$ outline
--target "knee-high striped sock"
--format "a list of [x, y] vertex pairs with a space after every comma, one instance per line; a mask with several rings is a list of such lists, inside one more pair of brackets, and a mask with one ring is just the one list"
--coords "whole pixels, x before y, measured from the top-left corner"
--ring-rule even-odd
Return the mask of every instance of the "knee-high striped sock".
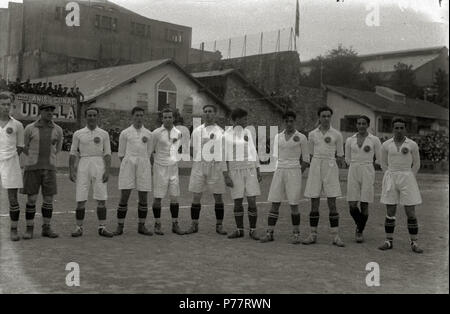
[[[148, 212], [148, 206], [147, 204], [143, 204], [139, 203], [138, 206], [138, 220], [140, 224], [145, 224], [147, 218]], [[123, 221], [125, 219], [125, 217], [123, 217]], [[122, 223], [123, 224], [125, 222], [122, 222]]]
[[310, 215], [310, 223], [311, 233], [317, 234], [317, 229], [320, 217], [320, 216], [319, 212], [311, 212]]
[[296, 233], [300, 233], [300, 222], [301, 218], [300, 213], [294, 213], [296, 214], [291, 214], [291, 218], [293, 227], [293, 232]]
[[179, 204], [177, 203], [171, 203], [170, 206], [170, 210], [173, 222], [177, 222], [178, 221], [179, 211]]
[[27, 227], [31, 227], [34, 226], [34, 220], [36, 212], [36, 207], [35, 205], [31, 205], [27, 204], [26, 207], [26, 214], [25, 212], [26, 219], [26, 223]]
[[153, 205], [152, 209], [155, 221], [155, 223], [160, 223], [161, 213], [161, 208], [162, 207], [158, 206]]
[[[124, 226], [125, 219], [127, 214], [128, 206], [128, 204], [119, 204], [117, 211], [117, 215], [118, 223], [120, 226]], [[139, 216], [139, 211], [138, 214]]]
[[279, 213], [271, 210], [269, 213], [268, 218], [268, 229], [269, 231], [273, 231], [275, 228], [277, 221], [279, 217]]
[[250, 208], [249, 206], [248, 211], [248, 217], [250, 229], [252, 230], [256, 229], [257, 219], [257, 208]]
[[392, 217], [386, 216], [385, 223], [385, 227], [386, 239], [392, 242], [393, 240], [393, 236], [395, 228], [396, 222], [396, 217]]
[[352, 217], [357, 227], [359, 232], [362, 231], [359, 229], [360, 223], [361, 225], [361, 220], [362, 218], [360, 209], [356, 206], [350, 206], [350, 214]]
[[243, 223], [244, 217], [244, 209], [242, 205], [241, 205], [236, 206], [235, 204], [234, 211], [235, 220], [237, 228], [237, 229], [242, 230], [244, 229], [244, 221]]
[[15, 203], [17, 204], [10, 204], [10, 209], [9, 213], [11, 222], [11, 229], [16, 230], [17, 230], [19, 218], [20, 218], [20, 208], [19, 204]]
[[215, 209], [216, 223], [217, 225], [221, 225], [223, 221], [224, 217], [224, 204], [222, 203], [216, 203], [215, 205]]
[[100, 206], [97, 207], [97, 215], [99, 223], [99, 227], [104, 227], [106, 224], [107, 214], [107, 210], [105, 206], [100, 205]]
[[412, 219], [408, 219], [408, 229], [410, 236], [411, 242], [414, 242], [418, 240], [418, 233], [419, 229], [418, 222], [416, 218]]
[[44, 225], [49, 225], [52, 217], [53, 209], [53, 204], [51, 203], [43, 203], [42, 208], [42, 213]]
[[77, 208], [76, 211], [76, 222], [77, 226], [81, 227], [83, 224], [83, 223], [85, 216], [85, 209], [84, 207], [82, 208]]
[[338, 234], [339, 222], [339, 213], [331, 213], [329, 216], [329, 220], [331, 229], [331, 233], [332, 235], [336, 235]]
[[191, 216], [192, 222], [197, 223], [199, 223], [198, 222], [200, 215], [201, 208], [201, 204], [194, 204], [194, 202], [191, 206]]

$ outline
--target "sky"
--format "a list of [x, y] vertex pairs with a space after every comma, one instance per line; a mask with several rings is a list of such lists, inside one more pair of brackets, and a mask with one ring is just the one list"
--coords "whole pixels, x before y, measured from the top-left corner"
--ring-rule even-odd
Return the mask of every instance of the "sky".
[[[323, 54], [341, 44], [346, 47], [351, 47], [360, 54], [438, 46], [448, 46], [448, 22], [449, 0], [442, 0], [441, 7], [438, 0], [339, 0], [299, 0], [300, 8], [300, 37], [295, 41], [301, 60], [305, 61]], [[192, 46], [198, 48], [201, 42], [205, 42], [205, 49], [212, 50], [216, 40], [216, 48], [221, 50], [225, 58], [228, 54], [228, 39], [232, 38], [231, 56], [243, 55], [244, 37], [247, 33], [246, 55], [259, 52], [261, 33], [263, 31], [263, 52], [276, 51], [278, 34], [277, 30], [281, 29], [280, 50], [294, 49], [294, 43], [289, 44], [290, 30], [295, 24], [295, 16], [296, 0], [111, 0], [115, 3], [149, 18], [180, 24], [192, 27]], [[8, 0], [0, 0], [0, 7], [7, 7]], [[376, 25], [369, 26], [365, 21], [369, 18]], [[375, 20], [378, 15], [379, 23]]]

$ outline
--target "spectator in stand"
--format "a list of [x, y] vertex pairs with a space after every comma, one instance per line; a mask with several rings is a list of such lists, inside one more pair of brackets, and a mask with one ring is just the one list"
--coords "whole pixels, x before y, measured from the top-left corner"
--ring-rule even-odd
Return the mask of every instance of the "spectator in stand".
[[52, 96], [54, 92], [53, 85], [53, 83], [51, 82], [49, 82], [48, 85], [46, 92], [47, 95]]
[[78, 103], [79, 102], [83, 102], [84, 100], [84, 95], [79, 89], [79, 87], [76, 87], [75, 94], [77, 98]]

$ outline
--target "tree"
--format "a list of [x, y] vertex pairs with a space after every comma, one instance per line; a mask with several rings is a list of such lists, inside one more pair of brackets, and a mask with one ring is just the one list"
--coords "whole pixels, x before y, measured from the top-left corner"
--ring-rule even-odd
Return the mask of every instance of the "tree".
[[410, 98], [416, 98], [422, 95], [421, 90], [416, 84], [416, 80], [414, 71], [412, 69], [412, 65], [408, 65], [404, 63], [398, 62], [394, 67], [395, 71], [391, 79], [390, 87], [395, 90], [404, 94]]
[[449, 80], [449, 76], [446, 72], [441, 69], [440, 69], [435, 73], [434, 78], [434, 83], [433, 85], [437, 92], [436, 100], [435, 102], [440, 105], [446, 108], [450, 107], [449, 106], [448, 89]]
[[320, 87], [321, 83], [325, 84], [349, 87], [354, 87], [355, 83], [359, 81], [361, 70], [361, 63], [356, 52], [351, 48], [345, 48], [341, 44], [336, 48], [331, 50], [324, 56], [317, 57], [311, 60], [311, 65], [312, 69], [309, 75], [302, 75], [300, 81], [302, 85], [313, 87]]
[[359, 81], [355, 84], [355, 88], [368, 91], [375, 91], [375, 87], [381, 85], [385, 84], [384, 83], [382, 79], [379, 74], [380, 73], [372, 72], [369, 72], [365, 73], [361, 73], [360, 76]]

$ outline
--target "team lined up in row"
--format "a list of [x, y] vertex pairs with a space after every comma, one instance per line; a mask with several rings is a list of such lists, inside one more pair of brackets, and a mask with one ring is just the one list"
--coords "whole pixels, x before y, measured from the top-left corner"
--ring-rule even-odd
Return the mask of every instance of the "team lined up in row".
[[[373, 202], [375, 173], [373, 165], [374, 157], [385, 172], [380, 201], [388, 207], [385, 223], [386, 241], [378, 248], [385, 250], [392, 248], [397, 204], [405, 206], [413, 253], [423, 253], [417, 243], [418, 225], [414, 207], [422, 202], [415, 175], [420, 167], [419, 149], [416, 143], [406, 137], [405, 120], [398, 118], [393, 120], [394, 137], [382, 144], [377, 137], [366, 132], [371, 122], [368, 117], [362, 116], [357, 120], [358, 133], [346, 140], [344, 157], [343, 135], [329, 125], [333, 110], [325, 106], [318, 111], [320, 126], [308, 134], [308, 138], [295, 129], [296, 113], [286, 112], [284, 118], [286, 129], [275, 136], [275, 155], [277, 165], [271, 184], [268, 199], [272, 204], [268, 219], [267, 233], [261, 238], [256, 234], [257, 214], [256, 197], [260, 195], [260, 165], [251, 132], [247, 128], [247, 112], [241, 109], [234, 110], [231, 115], [234, 127], [225, 131], [216, 124], [216, 107], [207, 104], [203, 109], [205, 123], [193, 130], [191, 145], [194, 158], [188, 190], [193, 193], [191, 212], [192, 224], [188, 230], [182, 231], [178, 224], [180, 187], [176, 154], [180, 144], [181, 132], [173, 126], [173, 112], [169, 108], [162, 112], [162, 126], [152, 132], [143, 127], [144, 109], [137, 107], [132, 110], [133, 124], [120, 134], [118, 155], [121, 161], [118, 185], [122, 195], [117, 209], [118, 227], [113, 233], [105, 228], [106, 216], [107, 185], [111, 160], [111, 151], [108, 133], [98, 127], [99, 111], [95, 108], [86, 109], [86, 127], [74, 133], [69, 162], [70, 180], [76, 183], [76, 227], [72, 237], [83, 236], [83, 223], [89, 190], [93, 185], [93, 198], [97, 201], [98, 231], [101, 236], [110, 237], [122, 235], [131, 191], [136, 188], [139, 197], [138, 214], [138, 233], [145, 235], [154, 235], [145, 225], [148, 211], [148, 192], [153, 191], [154, 199], [152, 207], [155, 221], [154, 234], [163, 235], [161, 224], [161, 200], [169, 196], [173, 232], [180, 235], [198, 232], [202, 193], [208, 189], [215, 198], [216, 233], [227, 236], [223, 226], [224, 211], [223, 196], [228, 185], [233, 200], [236, 230], [227, 237], [231, 239], [244, 237], [244, 196], [248, 200], [249, 237], [260, 242], [272, 242], [281, 202], [287, 199], [291, 209], [293, 229], [292, 243], [316, 244], [319, 215], [320, 196], [324, 194], [328, 200], [330, 226], [334, 245], [341, 247], [345, 246], [338, 233], [339, 215], [336, 206], [336, 198], [340, 196], [339, 167], [349, 163], [347, 197], [351, 214], [356, 224], [356, 242], [363, 242], [363, 233], [368, 217], [368, 204]], [[53, 208], [53, 196], [57, 193], [55, 161], [62, 144], [62, 129], [52, 121], [54, 106], [40, 105], [40, 119], [23, 129], [21, 123], [10, 117], [11, 97], [0, 93], [0, 173], [3, 187], [7, 188], [10, 204], [11, 238], [14, 242], [20, 239], [17, 228], [20, 211], [17, 199], [18, 188], [28, 196], [25, 214], [27, 229], [22, 238], [32, 239], [37, 196], [41, 187], [43, 198], [42, 213], [43, 219], [42, 236], [53, 238], [58, 236], [50, 226]], [[298, 206], [301, 197], [302, 173], [309, 167], [304, 196], [311, 199], [310, 234], [304, 241], [300, 240], [300, 214]], [[226, 152], [225, 158], [204, 159], [202, 153], [204, 146], [218, 140], [227, 145], [242, 148], [243, 158], [236, 158], [233, 150]], [[25, 155], [23, 181], [19, 162], [19, 154], [23, 151]]]

